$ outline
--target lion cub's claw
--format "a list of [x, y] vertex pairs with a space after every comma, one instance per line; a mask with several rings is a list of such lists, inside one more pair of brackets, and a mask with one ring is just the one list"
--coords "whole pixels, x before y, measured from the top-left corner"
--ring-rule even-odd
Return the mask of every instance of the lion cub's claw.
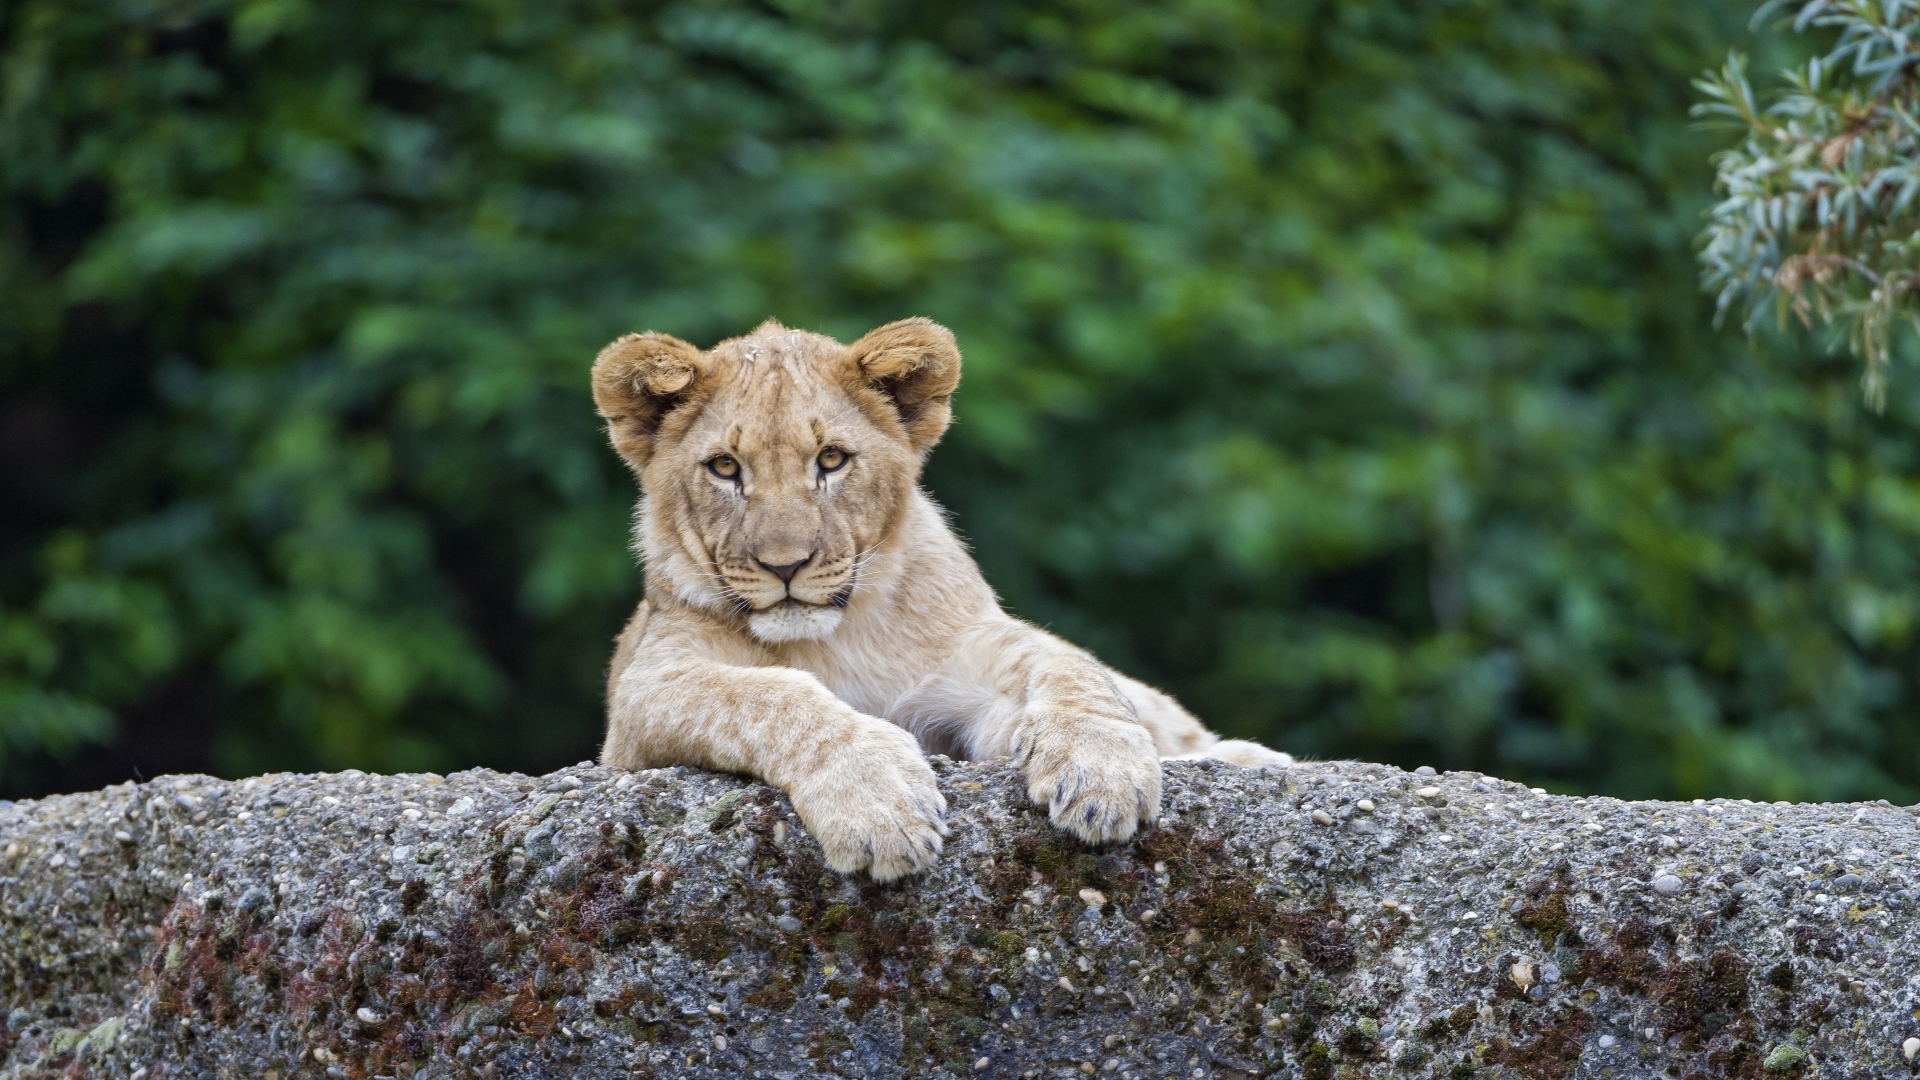
[[945, 802], [931, 770], [909, 733], [885, 724], [890, 733], [875, 732], [847, 750], [835, 766], [790, 793], [796, 810], [819, 844], [830, 868], [845, 875], [865, 871], [874, 881], [885, 883], [920, 871], [937, 859], [948, 831], [944, 820]]
[[1091, 739], [1054, 757], [1037, 753], [1027, 763], [1030, 799], [1048, 807], [1051, 822], [1092, 846], [1129, 841], [1142, 821], [1150, 821], [1159, 814], [1161, 791], [1160, 763], [1149, 738]]
[[1075, 785], [1050, 795], [1045, 791], [1031, 792], [1036, 802], [1047, 805], [1052, 824], [1073, 834], [1087, 844], [1096, 846], [1127, 841], [1134, 835], [1140, 822], [1154, 817], [1158, 811], [1158, 792], [1143, 785]]

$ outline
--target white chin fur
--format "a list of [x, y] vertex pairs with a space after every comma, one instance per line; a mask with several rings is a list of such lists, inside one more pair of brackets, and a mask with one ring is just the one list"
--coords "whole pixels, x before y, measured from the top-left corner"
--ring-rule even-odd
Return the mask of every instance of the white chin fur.
[[751, 633], [762, 642], [776, 643], [823, 638], [837, 629], [842, 619], [842, 610], [832, 607], [782, 603], [771, 608], [751, 614], [748, 620]]

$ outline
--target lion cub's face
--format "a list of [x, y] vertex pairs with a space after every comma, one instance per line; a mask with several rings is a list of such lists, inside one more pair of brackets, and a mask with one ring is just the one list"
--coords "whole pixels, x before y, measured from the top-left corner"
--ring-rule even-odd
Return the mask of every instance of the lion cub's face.
[[641, 538], [649, 574], [683, 600], [707, 610], [744, 616], [752, 635], [768, 643], [824, 637], [834, 630], [859, 590], [862, 561], [889, 537], [914, 488], [922, 455], [944, 432], [961, 362], [949, 331], [925, 319], [888, 324], [846, 347], [827, 337], [769, 324], [703, 352], [665, 334], [628, 335], [603, 349], [593, 368], [595, 398], [615, 446], [639, 476], [645, 497]]
[[917, 460], [898, 424], [866, 413], [845, 377], [844, 346], [825, 338], [793, 331], [765, 330], [714, 348], [711, 395], [680, 424], [665, 426], [642, 478], [655, 512], [674, 516], [682, 547], [692, 550], [711, 576], [675, 582], [683, 596], [711, 606], [725, 603], [744, 613], [755, 636], [773, 642], [822, 637], [834, 630], [857, 585], [860, 557], [889, 533], [917, 472]]

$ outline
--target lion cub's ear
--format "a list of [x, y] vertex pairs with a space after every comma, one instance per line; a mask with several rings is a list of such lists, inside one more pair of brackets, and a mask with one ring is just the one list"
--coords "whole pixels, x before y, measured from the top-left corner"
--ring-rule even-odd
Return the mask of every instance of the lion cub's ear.
[[609, 437], [615, 449], [636, 473], [644, 467], [653, 453], [656, 433], [667, 414], [684, 402], [710, 369], [710, 359], [689, 343], [668, 335], [651, 332], [621, 336], [600, 351], [592, 368], [591, 377], [594, 400], [599, 414], [608, 421]]
[[866, 383], [890, 397], [915, 451], [924, 451], [939, 440], [951, 420], [949, 401], [959, 382], [962, 359], [953, 333], [945, 327], [921, 316], [889, 323], [869, 332], [848, 347], [848, 355]]

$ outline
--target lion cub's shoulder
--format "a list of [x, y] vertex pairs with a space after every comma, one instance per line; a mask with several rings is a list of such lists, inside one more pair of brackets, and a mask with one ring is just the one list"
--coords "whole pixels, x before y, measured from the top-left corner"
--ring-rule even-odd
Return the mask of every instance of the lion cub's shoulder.
[[608, 706], [611, 708], [615, 686], [631, 661], [647, 628], [650, 610], [647, 600], [643, 598], [616, 638], [616, 647], [609, 666], [606, 689]]

